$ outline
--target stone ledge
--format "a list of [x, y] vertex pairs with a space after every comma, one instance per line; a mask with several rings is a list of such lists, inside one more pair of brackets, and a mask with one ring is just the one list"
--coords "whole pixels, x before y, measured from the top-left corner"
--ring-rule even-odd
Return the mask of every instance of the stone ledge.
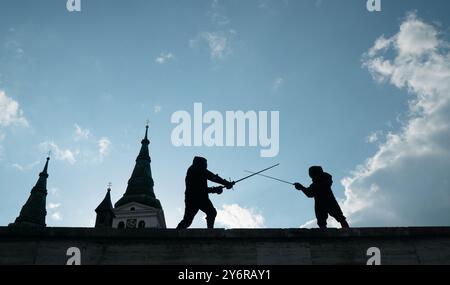
[[32, 238], [47, 239], [142, 239], [207, 239], [211, 238], [230, 239], [308, 239], [313, 238], [330, 239], [353, 238], [421, 238], [425, 237], [430, 238], [437, 237], [441, 238], [450, 237], [450, 227], [409, 227], [387, 228], [354, 228], [346, 230], [338, 229], [329, 229], [325, 230], [317, 229], [218, 229], [211, 230], [205, 229], [190, 229], [186, 230], [166, 229], [137, 229], [129, 230], [84, 228], [52, 227], [42, 228], [12, 227], [0, 227], [0, 239], [28, 239]]

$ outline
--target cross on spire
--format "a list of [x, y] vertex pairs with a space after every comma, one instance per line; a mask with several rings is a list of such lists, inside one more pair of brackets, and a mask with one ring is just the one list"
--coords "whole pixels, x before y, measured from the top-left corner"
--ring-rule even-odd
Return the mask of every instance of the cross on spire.
[[144, 140], [141, 142], [147, 142], [147, 144], [149, 143], [148, 138], [148, 137], [149, 122], [150, 122], [147, 118], [146, 123], [146, 128]]
[[112, 184], [110, 181], [107, 185], [109, 191], [110, 189], [111, 191]]

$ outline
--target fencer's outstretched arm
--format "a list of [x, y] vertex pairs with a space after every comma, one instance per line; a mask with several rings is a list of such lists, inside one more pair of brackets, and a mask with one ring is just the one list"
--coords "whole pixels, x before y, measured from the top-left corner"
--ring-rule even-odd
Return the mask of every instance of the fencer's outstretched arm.
[[297, 190], [301, 190], [307, 197], [312, 198], [314, 197], [314, 193], [315, 191], [311, 188], [313, 188], [312, 186], [308, 187], [309, 188], [303, 186], [303, 185], [299, 183], [295, 183], [294, 185]]
[[230, 189], [232, 188], [234, 183], [226, 180], [220, 177], [219, 175], [215, 174], [214, 174], [208, 170], [207, 171], [207, 179], [213, 182], [220, 184], [224, 186], [228, 189]]

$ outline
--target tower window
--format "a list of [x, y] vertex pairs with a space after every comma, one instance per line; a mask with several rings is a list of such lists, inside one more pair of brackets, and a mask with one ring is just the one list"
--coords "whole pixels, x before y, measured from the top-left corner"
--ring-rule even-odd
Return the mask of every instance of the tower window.
[[125, 224], [122, 220], [120, 223], [119, 221], [118, 228], [119, 229], [124, 229], [125, 228]]
[[145, 228], [145, 222], [144, 221], [140, 221], [138, 225], [138, 228]]
[[136, 208], [132, 207], [131, 206], [130, 211], [135, 211], [135, 209]]

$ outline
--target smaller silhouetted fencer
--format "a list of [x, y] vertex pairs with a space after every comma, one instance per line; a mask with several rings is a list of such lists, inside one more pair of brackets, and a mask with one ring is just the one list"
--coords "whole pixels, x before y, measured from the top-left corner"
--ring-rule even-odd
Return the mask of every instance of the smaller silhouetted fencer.
[[208, 196], [209, 193], [221, 194], [223, 191], [223, 187], [208, 187], [207, 180], [223, 185], [226, 189], [231, 189], [235, 183], [226, 180], [217, 175], [214, 174], [207, 169], [207, 160], [202, 157], [195, 157], [192, 164], [189, 168], [185, 180], [186, 187], [185, 196], [185, 211], [183, 219], [178, 225], [176, 229], [184, 229], [189, 227], [199, 210], [203, 211], [207, 215], [206, 219], [208, 228], [213, 228], [217, 212]]
[[341, 209], [338, 204], [331, 189], [332, 183], [333, 183], [331, 175], [323, 171], [322, 167], [318, 166], [313, 166], [309, 168], [309, 175], [312, 179], [312, 183], [308, 188], [299, 183], [295, 183], [294, 185], [297, 190], [301, 190], [306, 196], [315, 199], [315, 212], [318, 224], [320, 228], [326, 228], [328, 215], [333, 217], [341, 224], [342, 228], [349, 228], [346, 218], [343, 214]]

